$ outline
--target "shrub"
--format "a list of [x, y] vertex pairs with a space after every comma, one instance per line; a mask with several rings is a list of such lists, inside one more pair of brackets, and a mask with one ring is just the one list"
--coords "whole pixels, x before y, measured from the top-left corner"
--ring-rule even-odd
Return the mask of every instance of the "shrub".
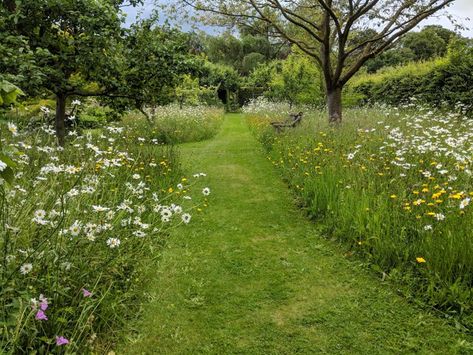
[[358, 75], [348, 84], [351, 91], [363, 95], [365, 102], [380, 102], [394, 105], [409, 102], [414, 97], [419, 102], [438, 107], [446, 106], [450, 108], [460, 105], [464, 105], [464, 112], [468, 111], [473, 105], [473, 48], [458, 41], [451, 44], [447, 57], [424, 62], [413, 62], [402, 66], [383, 69], [374, 74], [369, 75], [365, 74]]
[[120, 119], [120, 115], [116, 111], [109, 107], [105, 106], [101, 106], [95, 103], [85, 106], [76, 116], [76, 120], [75, 124], [81, 128], [97, 128], [102, 127], [111, 122], [117, 121]]

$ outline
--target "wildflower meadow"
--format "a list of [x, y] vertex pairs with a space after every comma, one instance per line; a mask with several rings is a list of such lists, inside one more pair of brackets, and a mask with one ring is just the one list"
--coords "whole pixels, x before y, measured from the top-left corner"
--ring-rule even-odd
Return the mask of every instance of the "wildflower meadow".
[[181, 107], [175, 103], [169, 105], [157, 107], [149, 110], [149, 114], [152, 120], [151, 127], [148, 122], [142, 119], [137, 119], [138, 113], [133, 113], [124, 118], [124, 122], [130, 127], [134, 127], [141, 135], [145, 135], [155, 142], [170, 144], [201, 141], [213, 137], [218, 131], [221, 125], [223, 117], [223, 110], [218, 107], [200, 105], [196, 106], [187, 106]]
[[[2, 312], [0, 340], [2, 352], [15, 353], [19, 351], [47, 353], [67, 346], [67, 352], [93, 350], [100, 351], [113, 341], [115, 331], [139, 310], [137, 303], [143, 292], [145, 265], [153, 262], [171, 230], [191, 225], [196, 212], [207, 200], [210, 190], [205, 184], [206, 175], [203, 171], [187, 175], [180, 165], [178, 150], [149, 136], [144, 123], [139, 130], [130, 129], [122, 124], [110, 124], [98, 130], [71, 130], [68, 135], [70, 143], [65, 149], [55, 144], [55, 132], [47, 125], [33, 131], [19, 128], [12, 121], [2, 124], [2, 171], [11, 170], [13, 176], [1, 185], [1, 226], [2, 240], [0, 258], [2, 265], [0, 295]], [[49, 110], [43, 106], [42, 111], [47, 114]], [[183, 133], [187, 126], [180, 125]]]
[[444, 112], [420, 105], [414, 100], [409, 104], [397, 107], [371, 107], [348, 110], [344, 127], [330, 127], [323, 121], [323, 112], [309, 114], [302, 128], [277, 135], [268, 123], [288, 108], [264, 102], [254, 102], [246, 108], [248, 121], [266, 149], [268, 157], [294, 192], [307, 214], [319, 223], [328, 236], [344, 242], [350, 255], [358, 255], [369, 261], [372, 268], [384, 278], [396, 279], [406, 286], [403, 292], [425, 300], [428, 304], [450, 316], [458, 316], [471, 325], [473, 266], [472, 260], [473, 246], [471, 239], [473, 204], [473, 121], [462, 113], [461, 107], [458, 111]]
[[258, 0], [4, 0], [0, 2], [0, 354], [104, 354], [108, 355], [165, 354], [361, 354], [473, 354], [473, 30], [472, 0]]

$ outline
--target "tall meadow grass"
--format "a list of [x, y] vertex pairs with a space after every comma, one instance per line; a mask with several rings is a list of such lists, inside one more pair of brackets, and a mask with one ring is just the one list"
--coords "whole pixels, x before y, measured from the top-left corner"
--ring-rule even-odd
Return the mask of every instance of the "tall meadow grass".
[[146, 282], [144, 271], [150, 268], [173, 228], [190, 223], [196, 209], [205, 203], [209, 190], [204, 186], [205, 174], [197, 172], [194, 176], [185, 177], [180, 167], [178, 151], [171, 146], [163, 146], [148, 136], [148, 130], [138, 126], [131, 127], [125, 124], [115, 124], [92, 131], [69, 131], [67, 148], [57, 147], [52, 127], [45, 126], [34, 130], [18, 130], [15, 125], [2, 123], [0, 128], [2, 149], [16, 164], [13, 184], [0, 183], [0, 261], [2, 265], [0, 276], [0, 353], [105, 353], [113, 344], [117, 333], [138, 310], [143, 298], [143, 289]]
[[219, 130], [223, 121], [223, 109], [215, 107], [205, 106], [187, 106], [181, 107], [177, 104], [171, 104], [166, 106], [160, 106], [149, 110], [150, 122], [145, 121], [141, 114], [133, 113], [126, 116], [124, 121], [128, 126], [133, 127], [141, 132], [146, 132], [148, 138], [157, 142], [166, 144], [170, 144], [201, 141], [212, 138]]
[[309, 215], [321, 224], [329, 235], [345, 242], [350, 248], [349, 254], [358, 254], [367, 259], [375, 270], [402, 283], [406, 293], [457, 319], [461, 318], [464, 324], [471, 327], [473, 300], [471, 289], [473, 285], [473, 202], [473, 120], [453, 112], [446, 114], [426, 107], [408, 105], [398, 108], [378, 107], [346, 110], [343, 124], [338, 127], [328, 126], [324, 112], [317, 111], [307, 112], [302, 127], [277, 134], [268, 123], [277, 116], [263, 107], [259, 113], [255, 108], [247, 109], [248, 121], [267, 150], [269, 157], [293, 190]]

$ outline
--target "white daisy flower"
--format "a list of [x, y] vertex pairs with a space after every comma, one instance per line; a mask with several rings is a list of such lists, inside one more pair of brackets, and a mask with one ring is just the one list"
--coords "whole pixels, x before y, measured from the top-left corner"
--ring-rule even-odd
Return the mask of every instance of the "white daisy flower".
[[78, 236], [80, 234], [82, 226], [80, 222], [76, 220], [71, 226], [70, 225], [69, 231], [72, 236]]
[[44, 219], [46, 215], [46, 211], [41, 209], [40, 210], [36, 210], [34, 213], [34, 217], [40, 219]]
[[8, 130], [13, 134], [11, 135], [16, 136], [18, 134], [18, 130], [16, 125], [12, 123], [8, 122], [7, 127], [8, 125]]
[[167, 208], [163, 208], [161, 211], [161, 216], [164, 218], [170, 218], [172, 216], [172, 212], [171, 210]]
[[146, 233], [140, 230], [136, 230], [138, 231], [135, 231], [132, 233], [134, 236], [142, 238], [146, 236]]
[[107, 220], [112, 220], [114, 218], [115, 214], [115, 212], [111, 210], [107, 212], [106, 215]]
[[92, 205], [93, 210], [96, 212], [105, 212], [110, 210], [110, 208], [105, 207], [98, 205]]
[[187, 213], [183, 213], [185, 214], [182, 214], [181, 218], [184, 223], [187, 224], [189, 223], [191, 219], [191, 215]]
[[24, 263], [20, 268], [20, 273], [24, 275], [25, 275], [31, 272], [33, 268], [33, 265], [30, 263]]
[[463, 209], [469, 205], [471, 200], [471, 199], [467, 197], [468, 198], [463, 199], [460, 203], [459, 209]]
[[118, 238], [110, 238], [106, 240], [107, 245], [111, 248], [114, 248], [119, 247], [119, 246], [121, 242]]

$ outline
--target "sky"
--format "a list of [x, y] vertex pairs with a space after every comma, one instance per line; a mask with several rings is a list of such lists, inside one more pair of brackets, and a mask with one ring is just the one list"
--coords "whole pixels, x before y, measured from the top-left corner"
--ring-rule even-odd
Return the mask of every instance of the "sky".
[[[453, 4], [446, 11], [453, 16], [455, 20], [468, 29], [459, 32], [464, 36], [473, 38], [473, 0], [455, 0]], [[126, 25], [133, 23], [139, 13], [139, 17], [147, 17], [151, 12], [154, 6], [154, 0], [145, 0], [145, 5], [139, 8], [127, 7], [123, 9], [127, 15]], [[422, 25], [435, 24], [439, 24], [447, 28], [453, 29], [453, 26], [449, 20], [444, 17], [439, 18], [432, 18], [422, 22]], [[215, 32], [207, 27], [202, 29], [208, 32]], [[164, 3], [169, 2], [166, 0], [161, 0], [158, 2]], [[185, 31], [187, 26], [183, 26]]]

